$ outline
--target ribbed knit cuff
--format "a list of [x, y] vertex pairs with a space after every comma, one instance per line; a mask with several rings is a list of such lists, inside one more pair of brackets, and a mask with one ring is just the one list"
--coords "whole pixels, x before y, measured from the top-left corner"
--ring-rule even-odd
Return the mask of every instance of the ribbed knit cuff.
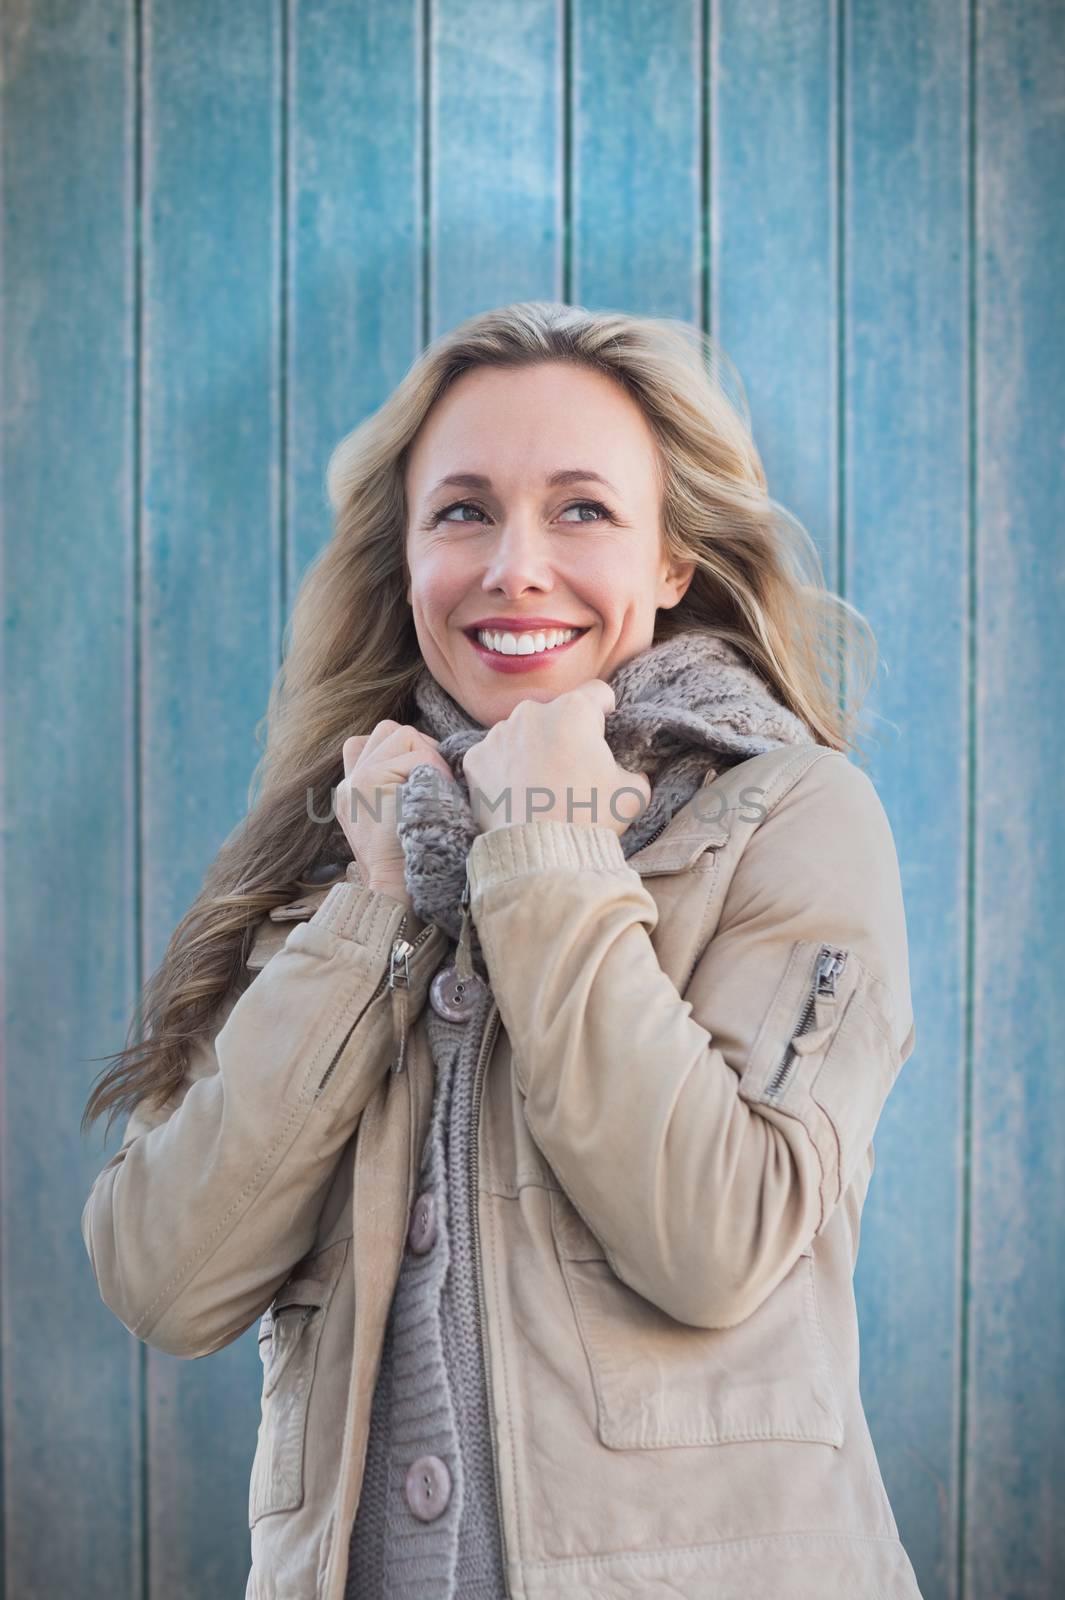
[[471, 899], [492, 886], [521, 876], [550, 871], [574, 871], [582, 869], [615, 870], [628, 866], [619, 835], [604, 825], [550, 820], [510, 824], [477, 835], [469, 851], [468, 862]]

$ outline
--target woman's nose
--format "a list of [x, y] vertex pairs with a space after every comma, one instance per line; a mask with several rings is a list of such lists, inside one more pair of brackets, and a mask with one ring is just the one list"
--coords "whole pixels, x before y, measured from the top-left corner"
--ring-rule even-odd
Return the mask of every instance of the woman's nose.
[[486, 590], [501, 590], [509, 594], [517, 594], [528, 588], [549, 589], [553, 583], [549, 545], [545, 535], [531, 519], [515, 518], [503, 525], [492, 545], [483, 576], [482, 587]]

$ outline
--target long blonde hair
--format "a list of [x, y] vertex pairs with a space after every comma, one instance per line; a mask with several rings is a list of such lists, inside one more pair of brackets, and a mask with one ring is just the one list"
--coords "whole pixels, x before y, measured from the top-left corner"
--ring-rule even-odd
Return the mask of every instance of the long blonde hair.
[[411, 688], [422, 665], [407, 592], [405, 467], [412, 443], [437, 400], [462, 372], [480, 365], [513, 369], [544, 361], [572, 361], [613, 377], [640, 406], [655, 438], [663, 490], [661, 512], [664, 543], [674, 558], [695, 562], [695, 573], [679, 605], [659, 612], [655, 641], [696, 625], [711, 629], [740, 647], [785, 705], [806, 721], [816, 739], [834, 749], [855, 749], [856, 716], [876, 668], [876, 646], [869, 623], [845, 600], [827, 590], [816, 546], [797, 520], [770, 498], [740, 379], [713, 338], [685, 322], [536, 301], [511, 304], [473, 317], [428, 345], [381, 407], [339, 442], [328, 463], [327, 484], [335, 531], [303, 577], [285, 634], [284, 657], [268, 697], [265, 747], [250, 781], [248, 812], [219, 849], [199, 893], [173, 933], [161, 963], [146, 984], [126, 1041], [92, 1091], [82, 1121], [83, 1131], [106, 1110], [111, 1120], [150, 1095], [160, 1104], [181, 1085], [188, 1046], [204, 1034], [243, 971], [254, 931], [267, 912], [303, 891], [316, 866], [351, 857], [331, 800], [343, 774], [342, 741], [386, 718], [415, 721]]

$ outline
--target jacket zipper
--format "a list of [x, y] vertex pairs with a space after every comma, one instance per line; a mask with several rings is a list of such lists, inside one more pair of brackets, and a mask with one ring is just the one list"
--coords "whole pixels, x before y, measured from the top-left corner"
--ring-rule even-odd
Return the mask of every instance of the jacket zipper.
[[[408, 918], [404, 911], [391, 948], [388, 967], [366, 1003], [361, 1009], [344, 1036], [317, 1087], [314, 1098], [316, 1099], [323, 1093], [352, 1034], [370, 1007], [386, 989], [394, 991], [397, 984], [405, 986], [409, 985], [409, 957], [431, 933], [435, 924], [429, 923], [413, 943], [406, 940], [403, 934]], [[392, 1069], [397, 1071], [402, 1069], [402, 1063]]]
[[667, 817], [654, 831], [649, 837], [639, 848], [644, 849], [658, 838], [668, 825], [671, 818]]
[[486, 1314], [480, 1240], [478, 1176], [480, 1112], [485, 1074], [500, 1020], [499, 1006], [493, 1002], [484, 1031], [475, 1070], [472, 1127], [469, 1162], [470, 1196], [475, 1273], [477, 1283], [476, 1320], [487, 1393], [490, 1437], [497, 1501], [498, 1523], [501, 1541], [505, 1587], [508, 1567], [507, 1548], [502, 1504], [501, 1481], [495, 1432], [495, 1414], [493, 1400], [491, 1373], [484, 1333]]
[[[505, 1588], [509, 1594], [509, 1586], [506, 1582], [507, 1550], [502, 1503], [501, 1480], [495, 1431], [495, 1419], [491, 1373], [484, 1331], [486, 1315], [479, 1220], [479, 1194], [478, 1177], [480, 1117], [485, 1074], [500, 1021], [499, 1005], [493, 1002], [488, 1014], [475, 1065], [469, 1158], [469, 1202], [472, 1233], [472, 1245], [477, 1292], [475, 1306], [477, 1333], [486, 1388], [490, 1440]], [[471, 888], [467, 855], [464, 889], [460, 898], [461, 925], [456, 964], [460, 973], [472, 967], [470, 947], [471, 923]]]
[[823, 944], [820, 950], [814, 974], [798, 1024], [792, 1031], [788, 1044], [772, 1078], [767, 1085], [764, 1092], [767, 1097], [776, 1097], [782, 1092], [796, 1058], [793, 1042], [794, 1037], [808, 1031], [814, 1014], [818, 995], [825, 995], [835, 998], [837, 981], [845, 965], [848, 951]]

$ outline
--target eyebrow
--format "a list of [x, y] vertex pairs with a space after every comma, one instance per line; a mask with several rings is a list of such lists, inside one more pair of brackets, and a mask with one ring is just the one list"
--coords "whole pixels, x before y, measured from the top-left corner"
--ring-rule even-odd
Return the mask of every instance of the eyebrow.
[[[588, 481], [599, 483], [616, 494], [620, 493], [613, 484], [599, 474], [589, 469], [562, 469], [548, 475], [545, 480], [545, 484], [550, 487], [567, 483]], [[453, 486], [489, 490], [493, 489], [491, 479], [483, 475], [472, 473], [458, 473], [446, 476], [437, 482], [429, 492], [431, 495], [448, 486]]]

